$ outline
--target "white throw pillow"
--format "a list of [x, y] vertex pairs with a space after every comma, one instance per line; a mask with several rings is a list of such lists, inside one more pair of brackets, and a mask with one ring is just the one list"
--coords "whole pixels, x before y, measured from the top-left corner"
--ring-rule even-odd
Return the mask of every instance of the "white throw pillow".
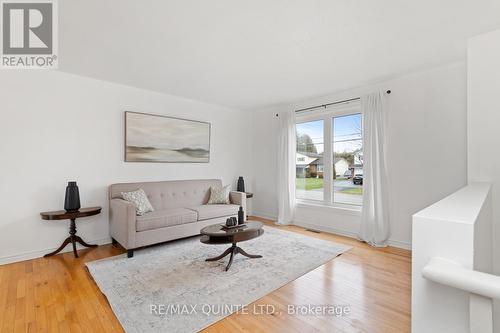
[[223, 187], [217, 186], [211, 186], [210, 191], [210, 198], [208, 202], [208, 204], [229, 204], [230, 202], [229, 198], [230, 192], [230, 185], [228, 185]]
[[130, 192], [122, 192], [121, 194], [124, 200], [128, 201], [132, 203], [136, 206], [136, 214], [140, 216], [141, 216], [149, 212], [155, 211], [154, 210], [145, 193], [143, 189], [138, 189], [138, 190]]

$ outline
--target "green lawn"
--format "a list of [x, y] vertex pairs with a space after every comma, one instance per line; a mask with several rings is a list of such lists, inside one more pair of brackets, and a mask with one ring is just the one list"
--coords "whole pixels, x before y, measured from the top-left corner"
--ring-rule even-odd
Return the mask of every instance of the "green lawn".
[[[296, 178], [296, 189], [308, 190], [321, 189], [324, 187], [324, 180], [321, 178]], [[345, 188], [338, 191], [339, 193], [355, 195], [363, 195], [363, 189], [360, 185], [360, 187]], [[342, 180], [341, 178], [336, 180]]]
[[297, 189], [301, 189], [310, 190], [323, 188], [323, 179], [321, 178], [296, 178], [296, 187]]
[[363, 190], [362, 187], [357, 187], [355, 188], [346, 188], [339, 191], [340, 193], [356, 195], [361, 195], [363, 194]]

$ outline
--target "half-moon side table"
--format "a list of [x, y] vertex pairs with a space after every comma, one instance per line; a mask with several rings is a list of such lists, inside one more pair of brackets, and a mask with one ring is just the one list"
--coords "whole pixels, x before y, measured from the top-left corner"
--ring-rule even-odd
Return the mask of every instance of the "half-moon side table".
[[69, 219], [71, 221], [69, 231], [69, 237], [65, 239], [61, 246], [56, 250], [43, 256], [46, 257], [52, 256], [58, 253], [67, 245], [71, 243], [73, 247], [73, 250], [75, 258], [78, 258], [78, 254], [76, 248], [76, 242], [77, 242], [86, 247], [97, 247], [98, 245], [89, 244], [82, 240], [76, 233], [76, 222], [75, 222], [77, 218], [86, 217], [96, 215], [100, 213], [102, 209], [101, 207], [91, 207], [89, 208], [82, 208], [77, 211], [68, 211], [70, 212], [64, 210], [60, 211], [44, 212], [40, 213], [43, 220], [65, 220]]

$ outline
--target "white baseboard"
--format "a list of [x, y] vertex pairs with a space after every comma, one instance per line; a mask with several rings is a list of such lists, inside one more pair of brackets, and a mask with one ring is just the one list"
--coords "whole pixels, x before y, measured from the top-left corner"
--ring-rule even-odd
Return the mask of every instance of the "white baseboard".
[[[307, 222], [301, 221], [294, 221], [294, 225], [300, 226], [308, 229], [320, 231], [327, 232], [355, 239], [358, 239], [358, 235], [354, 232], [349, 231], [336, 228], [328, 226], [313, 224]], [[411, 250], [411, 243], [395, 240], [388, 239], [388, 245], [402, 249]]]
[[[46, 254], [51, 252], [57, 249], [59, 247], [54, 247], [52, 248], [48, 248], [40, 250], [30, 251], [19, 254], [0, 257], [0, 265], [18, 262], [42, 257]], [[111, 243], [111, 237], [104, 238], [95, 240], [89, 240], [88, 243], [93, 244], [102, 245]], [[65, 247], [60, 253], [63, 253], [72, 251], [71, 243]], [[87, 247], [80, 246], [82, 245], [77, 244], [77, 250], [85, 249]]]
[[275, 221], [277, 220], [277, 216], [272, 215], [274, 214], [264, 213], [266, 212], [253, 211], [250, 215], [252, 216], [259, 217]]
[[409, 250], [411, 251], [412, 249], [412, 244], [408, 242], [396, 240], [389, 239], [388, 243], [390, 246], [399, 248]]
[[296, 219], [293, 224], [298, 226], [312, 230], [327, 232], [351, 238], [357, 239], [357, 235], [356, 233], [345, 230], [339, 229], [334, 227], [315, 224], [310, 223], [302, 221], [297, 221]]

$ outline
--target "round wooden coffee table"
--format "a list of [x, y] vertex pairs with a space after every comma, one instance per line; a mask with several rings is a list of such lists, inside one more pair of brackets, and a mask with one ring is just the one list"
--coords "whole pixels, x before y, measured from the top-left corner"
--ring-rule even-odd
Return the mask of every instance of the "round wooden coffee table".
[[237, 246], [237, 243], [249, 240], [261, 236], [264, 232], [262, 222], [252, 221], [247, 221], [245, 225], [241, 227], [230, 229], [226, 229], [220, 224], [216, 224], [205, 227], [200, 231], [201, 235], [200, 241], [205, 244], [231, 244], [233, 245], [217, 257], [205, 259], [207, 261], [216, 261], [221, 259], [230, 254], [229, 262], [225, 269], [227, 272], [231, 266], [234, 256], [239, 253], [249, 258], [261, 258], [261, 255], [252, 255], [245, 252], [244, 250]]

